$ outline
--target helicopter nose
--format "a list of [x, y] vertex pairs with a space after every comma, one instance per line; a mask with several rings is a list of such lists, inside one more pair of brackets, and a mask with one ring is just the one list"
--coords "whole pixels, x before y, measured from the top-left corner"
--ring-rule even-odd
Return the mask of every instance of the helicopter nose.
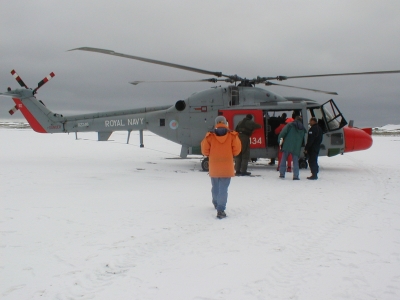
[[343, 152], [351, 152], [369, 149], [372, 145], [373, 143], [371, 135], [372, 133], [372, 129], [370, 128], [364, 128], [362, 129], [350, 127], [344, 127], [343, 130], [344, 130], [345, 142], [345, 151]]

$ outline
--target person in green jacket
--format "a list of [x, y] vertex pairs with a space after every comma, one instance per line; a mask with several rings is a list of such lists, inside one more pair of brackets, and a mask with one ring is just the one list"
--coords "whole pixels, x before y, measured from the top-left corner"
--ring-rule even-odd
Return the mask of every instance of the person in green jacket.
[[247, 114], [245, 118], [237, 124], [235, 131], [239, 132], [239, 138], [241, 142], [241, 152], [235, 158], [235, 164], [236, 176], [247, 176], [252, 174], [247, 171], [248, 163], [250, 156], [250, 138], [254, 130], [263, 127], [253, 121], [253, 117], [251, 114]]
[[[294, 121], [286, 125], [281, 132], [278, 137], [278, 141], [281, 145], [281, 149], [283, 152], [282, 161], [285, 162], [289, 154], [292, 154], [293, 162], [293, 180], [299, 180], [299, 164], [298, 162], [302, 145], [304, 140], [305, 134], [307, 132], [302, 122], [302, 116], [296, 116]], [[285, 178], [286, 167], [285, 164], [280, 164], [280, 168], [279, 170], [280, 174], [279, 178]], [[283, 144], [281, 143], [281, 139], [283, 140]]]

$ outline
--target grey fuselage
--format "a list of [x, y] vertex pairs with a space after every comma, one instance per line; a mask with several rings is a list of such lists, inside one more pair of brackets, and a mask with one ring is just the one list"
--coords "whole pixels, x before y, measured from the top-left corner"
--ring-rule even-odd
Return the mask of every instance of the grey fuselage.
[[[313, 100], [297, 97], [283, 97], [262, 88], [242, 86], [229, 86], [227, 87], [217, 87], [195, 93], [184, 100], [179, 100], [174, 105], [142, 108], [67, 116], [60, 115], [51, 111], [34, 97], [31, 90], [21, 89], [10, 91], [15, 102], [29, 122], [34, 130], [43, 133], [98, 132], [99, 140], [107, 140], [113, 131], [140, 131], [147, 130], [176, 143], [182, 145], [181, 156], [185, 158], [185, 154], [200, 154], [199, 146], [207, 131], [212, 130], [215, 118], [219, 115], [229, 111], [242, 117], [244, 111], [262, 111], [265, 120], [263, 125], [264, 135], [267, 140], [269, 127], [268, 119], [276, 112], [296, 110], [301, 111], [305, 128], [308, 122], [307, 110], [314, 109], [321, 109], [321, 105]], [[275, 144], [266, 142], [266, 148], [251, 149], [253, 157], [276, 157], [277, 151], [276, 147], [267, 147]], [[230, 124], [230, 129], [234, 129], [236, 124]]]

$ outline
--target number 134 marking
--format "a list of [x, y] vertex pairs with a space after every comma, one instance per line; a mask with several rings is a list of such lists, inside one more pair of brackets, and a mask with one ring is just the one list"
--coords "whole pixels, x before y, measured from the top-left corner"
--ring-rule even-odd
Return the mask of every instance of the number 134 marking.
[[262, 144], [262, 139], [260, 136], [259, 138], [255, 137], [250, 137], [250, 144]]

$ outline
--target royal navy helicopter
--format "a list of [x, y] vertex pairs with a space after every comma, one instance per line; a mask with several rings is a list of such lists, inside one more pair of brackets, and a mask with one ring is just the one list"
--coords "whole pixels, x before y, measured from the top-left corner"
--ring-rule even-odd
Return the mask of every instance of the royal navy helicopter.
[[[162, 106], [137, 108], [125, 110], [103, 112], [66, 116], [53, 112], [46, 107], [42, 101], [36, 99], [35, 95], [40, 87], [54, 77], [54, 72], [43, 79], [34, 90], [29, 89], [15, 71], [10, 71], [23, 89], [9, 89], [0, 95], [12, 97], [16, 105], [9, 111], [12, 115], [16, 110], [20, 110], [34, 131], [43, 133], [98, 132], [98, 141], [107, 141], [114, 131], [124, 131], [128, 133], [127, 142], [128, 144], [131, 131], [139, 131], [140, 147], [144, 147], [143, 138], [143, 131], [148, 130], [162, 137], [181, 145], [180, 158], [186, 158], [188, 154], [201, 155], [200, 143], [206, 132], [213, 129], [215, 118], [219, 115], [225, 116], [232, 130], [247, 114], [251, 114], [255, 122], [263, 125], [250, 136], [252, 158], [277, 158], [279, 149], [278, 142], [274, 130], [279, 124], [280, 113], [293, 111], [303, 116], [303, 122], [306, 129], [309, 117], [316, 117], [324, 133], [319, 156], [329, 157], [348, 152], [366, 150], [372, 146], [371, 128], [358, 129], [352, 126], [352, 121], [348, 123], [332, 98], [323, 104], [301, 97], [284, 97], [263, 88], [255, 87], [257, 85], [289, 87], [333, 95], [338, 93], [274, 83], [270, 81], [282, 81], [297, 78], [389, 74], [400, 73], [400, 70], [389, 71], [293, 76], [256, 77], [252, 79], [243, 78], [237, 75], [232, 75], [146, 58], [120, 53], [110, 50], [87, 47], [68, 50], [73, 51], [79, 50], [121, 57], [213, 76], [213, 78], [194, 80], [189, 82], [226, 82], [227, 86], [213, 87], [207, 90], [195, 93], [183, 100], [178, 100], [175, 104]], [[208, 158], [204, 158], [201, 163], [203, 169], [208, 171]], [[307, 164], [304, 157], [300, 157], [300, 168], [306, 168]], [[135, 81], [129, 83], [136, 85], [146, 81]]]

